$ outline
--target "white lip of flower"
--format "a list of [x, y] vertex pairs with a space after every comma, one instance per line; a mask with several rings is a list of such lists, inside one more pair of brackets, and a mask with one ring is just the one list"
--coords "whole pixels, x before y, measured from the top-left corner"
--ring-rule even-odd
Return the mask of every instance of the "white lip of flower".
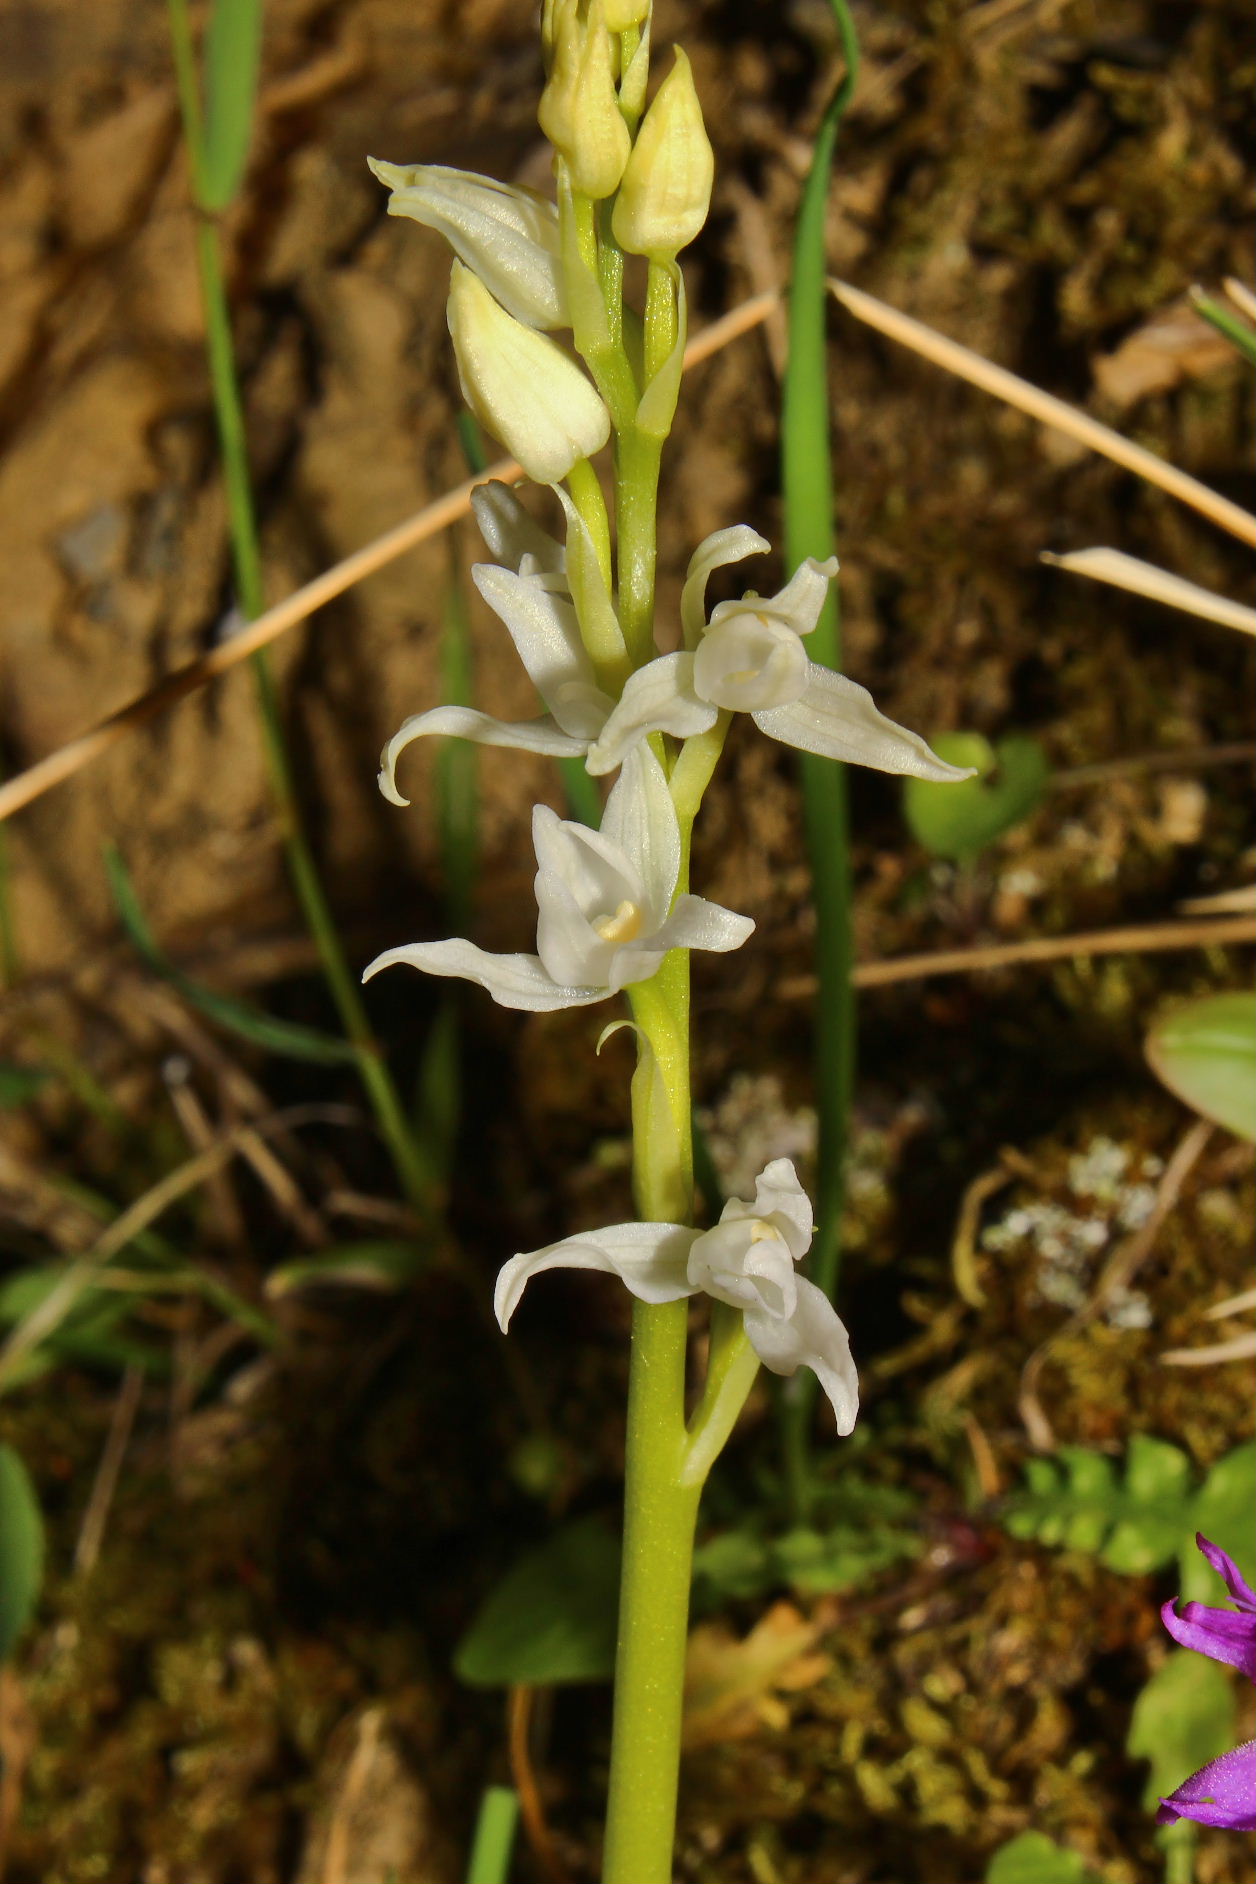
[[611, 771], [638, 742], [654, 731], [685, 738], [709, 730], [721, 710], [747, 711], [763, 733], [801, 750], [890, 772], [939, 781], [957, 780], [972, 775], [937, 758], [923, 738], [882, 715], [866, 689], [808, 658], [802, 639], [816, 628], [838, 562], [807, 559], [777, 596], [721, 603], [704, 622], [706, 582], [714, 569], [770, 548], [764, 539], [745, 526], [734, 526], [705, 539], [691, 559], [681, 604], [686, 650], [653, 659], [629, 677], [619, 701], [587, 755], [587, 770], [597, 776]]
[[564, 1267], [617, 1274], [637, 1298], [656, 1305], [703, 1292], [742, 1311], [747, 1338], [763, 1363], [776, 1374], [791, 1375], [801, 1366], [812, 1367], [833, 1407], [840, 1435], [852, 1431], [858, 1410], [858, 1382], [845, 1328], [824, 1293], [795, 1270], [809, 1246], [813, 1235], [811, 1205], [788, 1158], [771, 1161], [757, 1179], [753, 1203], [731, 1200], [714, 1229], [704, 1232], [669, 1223], [627, 1223], [576, 1235], [536, 1251], [516, 1255], [500, 1270], [495, 1293], [495, 1313], [504, 1332], [530, 1279], [546, 1270]]
[[397, 165], [368, 157], [370, 170], [390, 192], [388, 214], [406, 217], [445, 236], [460, 261], [473, 270], [506, 310], [530, 327], [547, 330], [571, 326], [563, 278], [557, 206], [532, 191], [469, 172], [438, 165]]
[[464, 938], [400, 946], [384, 952], [365, 970], [364, 981], [396, 962], [433, 974], [473, 980], [503, 1006], [532, 1012], [593, 1004], [655, 973], [669, 950], [678, 948], [726, 951], [739, 947], [754, 929], [754, 921], [689, 893], [675, 896], [682, 858], [678, 820], [663, 770], [648, 747], [642, 745], [630, 756], [608, 798], [600, 831], [560, 819], [550, 807], [535, 806], [532, 831], [538, 866], [534, 887], [538, 906], [537, 954], [492, 955]]

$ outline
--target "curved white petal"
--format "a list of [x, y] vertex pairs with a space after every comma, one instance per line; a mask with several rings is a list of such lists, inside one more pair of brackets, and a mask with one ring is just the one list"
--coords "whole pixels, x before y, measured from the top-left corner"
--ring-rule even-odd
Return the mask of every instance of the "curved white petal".
[[532, 833], [539, 874], [555, 876], [567, 885], [586, 921], [613, 915], [621, 902], [628, 901], [639, 907], [645, 900], [645, 887], [640, 870], [605, 825], [597, 832], [575, 821], [560, 819], [551, 807], [534, 807]]
[[565, 567], [565, 555], [562, 545], [545, 531], [530, 515], [512, 488], [500, 480], [492, 479], [480, 484], [472, 491], [470, 501], [479, 531], [494, 561], [517, 574], [525, 557], [530, 557], [533, 572], [561, 574]]
[[689, 1256], [688, 1273], [694, 1284], [719, 1299], [744, 1311], [762, 1312], [777, 1320], [788, 1319], [796, 1311], [797, 1283], [792, 1253], [778, 1229], [752, 1219], [738, 1221], [723, 1221], [696, 1239]]
[[717, 709], [696, 695], [693, 685], [694, 655], [684, 652], [657, 657], [633, 673], [626, 682], [620, 698], [587, 755], [585, 768], [596, 777], [610, 772], [651, 732], [668, 732], [682, 739], [709, 729], [717, 719]]
[[443, 234], [461, 261], [473, 269], [507, 311], [533, 328], [555, 328], [571, 325], [563, 282], [558, 214], [555, 205], [533, 192], [473, 173], [434, 165], [395, 165], [368, 158], [369, 168], [390, 191], [389, 214], [408, 217]]
[[693, 683], [698, 696], [725, 710], [753, 712], [791, 703], [805, 693], [810, 663], [800, 636], [788, 625], [748, 603], [738, 604], [703, 634], [694, 656]]
[[396, 787], [395, 770], [399, 755], [409, 743], [421, 737], [439, 735], [458, 737], [486, 745], [531, 751], [558, 757], [578, 757], [585, 751], [585, 742], [562, 731], [549, 715], [522, 722], [502, 722], [474, 709], [448, 704], [408, 718], [382, 749], [378, 782], [381, 793], [394, 805], [405, 807], [409, 802]]
[[726, 1202], [719, 1223], [732, 1223], [748, 1219], [770, 1222], [785, 1239], [794, 1261], [798, 1261], [808, 1250], [814, 1233], [814, 1219], [811, 1201], [799, 1181], [792, 1161], [786, 1158], [771, 1160], [756, 1179], [754, 1200], [749, 1202], [734, 1198]]
[[768, 736], [802, 750], [888, 772], [943, 782], [972, 777], [972, 770], [951, 766], [936, 756], [922, 737], [899, 725], [880, 712], [867, 689], [816, 663], [811, 663], [806, 691], [791, 704], [753, 712], [752, 719]]
[[481, 595], [506, 626], [519, 655], [542, 700], [563, 728], [576, 734], [576, 728], [564, 725], [563, 690], [573, 682], [595, 688], [593, 668], [582, 642], [573, 604], [556, 576], [533, 575], [523, 576], [495, 564], [476, 564], [471, 575]]
[[793, 1316], [784, 1321], [756, 1308], [744, 1312], [744, 1323], [748, 1339], [763, 1363], [774, 1373], [789, 1376], [802, 1365], [812, 1368], [834, 1409], [839, 1434], [846, 1435], [852, 1431], [858, 1412], [858, 1377], [851, 1355], [847, 1331], [823, 1291], [801, 1276], [797, 1281], [797, 1300]]
[[696, 645], [705, 625], [706, 614], [705, 599], [707, 582], [715, 569], [770, 550], [769, 542], [747, 525], [734, 525], [715, 532], [702, 541], [690, 559], [682, 592], [680, 608], [685, 646], [690, 649]]
[[[552, 870], [540, 870], [534, 881], [538, 912], [537, 939], [538, 955], [547, 973], [559, 984], [597, 986], [609, 993], [617, 991], [612, 974], [617, 945], [600, 935], [582, 908], [567, 879]], [[611, 918], [618, 905], [611, 901], [606, 912]]]
[[523, 1011], [542, 1012], [592, 1004], [607, 997], [606, 987], [561, 986], [547, 974], [538, 956], [523, 954], [492, 954], [459, 937], [441, 941], [404, 945], [383, 952], [363, 971], [364, 982], [392, 964], [405, 964], [432, 975], [471, 980], [485, 989], [499, 1005]]
[[538, 1250], [514, 1256], [499, 1272], [494, 1295], [494, 1312], [504, 1333], [528, 1283], [535, 1275], [558, 1267], [616, 1274], [637, 1298], [655, 1304], [677, 1300], [695, 1293], [686, 1276], [687, 1252], [697, 1232], [671, 1223], [628, 1223], [574, 1236]]
[[839, 566], [836, 556], [822, 561], [808, 557], [799, 567], [784, 588], [766, 602], [765, 606], [772, 615], [786, 623], [797, 634], [804, 636], [814, 631], [828, 595], [830, 583], [837, 576]]
[[640, 899], [644, 930], [647, 935], [660, 926], [668, 916], [680, 872], [681, 848], [677, 814], [662, 767], [649, 746], [641, 742], [629, 754], [606, 802], [600, 833], [618, 848], [639, 874], [643, 893]]
[[668, 919], [649, 940], [660, 949], [682, 948], [729, 952], [741, 946], [755, 930], [755, 921], [699, 896], [685, 893], [678, 898]]

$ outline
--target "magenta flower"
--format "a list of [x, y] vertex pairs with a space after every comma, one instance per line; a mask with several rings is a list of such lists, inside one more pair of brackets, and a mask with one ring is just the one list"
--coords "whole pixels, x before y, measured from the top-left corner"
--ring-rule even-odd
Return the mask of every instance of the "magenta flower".
[[[1228, 1555], [1197, 1533], [1196, 1545], [1225, 1583], [1235, 1609], [1221, 1609], [1189, 1601], [1179, 1617], [1174, 1602], [1165, 1603], [1161, 1612], [1164, 1626], [1179, 1644], [1237, 1668], [1256, 1681], [1256, 1596]], [[1157, 1822], [1168, 1825], [1182, 1818], [1235, 1830], [1256, 1831], [1256, 1741], [1246, 1743], [1207, 1764], [1161, 1802]]]

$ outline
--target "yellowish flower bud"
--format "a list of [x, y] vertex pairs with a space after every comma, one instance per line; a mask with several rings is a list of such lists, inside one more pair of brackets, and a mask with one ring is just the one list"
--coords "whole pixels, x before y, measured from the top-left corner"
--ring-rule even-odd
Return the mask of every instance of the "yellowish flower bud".
[[555, 484], [608, 440], [611, 419], [601, 399], [579, 366], [553, 341], [507, 314], [472, 270], [455, 261], [446, 313], [464, 396], [478, 420], [508, 448], [531, 479]]
[[615, 84], [615, 44], [606, 28], [602, 0], [594, 0], [584, 24], [580, 23], [572, 6], [555, 12], [553, 29], [555, 36], [553, 67], [537, 111], [541, 129], [567, 163], [575, 191], [598, 200], [612, 195], [618, 186], [629, 158], [631, 138], [619, 107]]
[[693, 240], [706, 221], [714, 175], [713, 153], [706, 131], [687, 55], [677, 46], [674, 65], [645, 115], [626, 168], [612, 215], [613, 236], [625, 251], [655, 257], [671, 257]]
[[604, 0], [605, 12], [605, 21], [608, 31], [617, 34], [641, 25], [650, 13], [652, 0]]

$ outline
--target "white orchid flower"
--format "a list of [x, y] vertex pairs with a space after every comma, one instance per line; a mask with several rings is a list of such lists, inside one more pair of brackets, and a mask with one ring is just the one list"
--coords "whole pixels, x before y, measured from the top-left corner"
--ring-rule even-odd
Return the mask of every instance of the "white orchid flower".
[[506, 310], [530, 327], [545, 330], [571, 326], [563, 278], [557, 206], [534, 192], [474, 173], [437, 165], [397, 165], [368, 157], [372, 173], [390, 192], [388, 214], [407, 217], [444, 235], [460, 261], [472, 269]]
[[742, 1311], [746, 1335], [761, 1361], [774, 1373], [789, 1376], [801, 1366], [812, 1367], [833, 1407], [840, 1435], [852, 1431], [858, 1410], [858, 1382], [845, 1327], [821, 1289], [796, 1273], [796, 1265], [809, 1248], [813, 1233], [812, 1208], [789, 1159], [775, 1159], [757, 1177], [753, 1203], [729, 1201], [716, 1227], [705, 1232], [670, 1223], [626, 1223], [576, 1235], [541, 1249], [513, 1257], [500, 1271], [495, 1292], [495, 1314], [504, 1332], [531, 1278], [555, 1267], [615, 1273], [636, 1297], [649, 1303], [665, 1303], [703, 1292]]
[[530, 1011], [549, 1011], [595, 1003], [655, 973], [669, 950], [680, 948], [725, 952], [740, 946], [754, 929], [754, 922], [694, 894], [675, 895], [681, 864], [681, 843], [677, 816], [662, 768], [646, 745], [631, 753], [608, 799], [600, 831], [560, 819], [550, 807], [536, 806], [533, 815], [533, 838], [538, 867], [534, 885], [538, 909], [537, 954], [491, 954], [463, 938], [400, 946], [384, 952], [365, 970], [364, 981], [394, 963], [404, 963], [431, 974], [473, 980], [503, 1006]]
[[803, 638], [815, 630], [838, 562], [807, 559], [778, 594], [768, 599], [752, 595], [720, 604], [704, 621], [706, 583], [714, 568], [769, 549], [767, 541], [746, 526], [735, 526], [708, 537], [691, 558], [681, 604], [685, 650], [653, 659], [627, 679], [621, 698], [586, 757], [587, 770], [595, 776], [609, 772], [649, 732], [667, 732], [683, 739], [710, 729], [721, 710], [748, 712], [763, 733], [801, 750], [886, 771], [939, 781], [957, 780], [971, 774], [936, 757], [923, 738], [882, 715], [866, 689], [808, 658]]
[[409, 804], [396, 785], [396, 767], [400, 754], [414, 739], [436, 735], [461, 737], [481, 744], [540, 752], [557, 757], [581, 757], [603, 726], [613, 703], [597, 685], [593, 665], [585, 649], [567, 584], [564, 549], [533, 520], [510, 488], [492, 480], [472, 493], [472, 504], [482, 536], [500, 563], [474, 565], [471, 573], [478, 590], [505, 625], [548, 713], [526, 721], [506, 722], [465, 706], [445, 705], [408, 717], [382, 750], [379, 783], [382, 794], [396, 806]]

